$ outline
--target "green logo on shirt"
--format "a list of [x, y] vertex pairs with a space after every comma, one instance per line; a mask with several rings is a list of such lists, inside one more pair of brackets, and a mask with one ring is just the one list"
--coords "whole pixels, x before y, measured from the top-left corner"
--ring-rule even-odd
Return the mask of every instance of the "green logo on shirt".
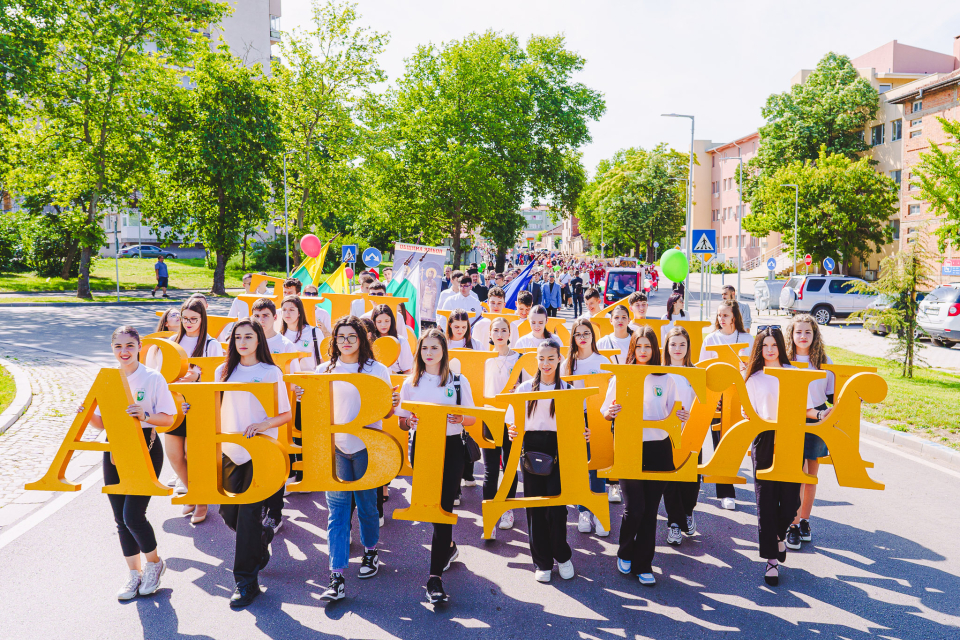
[[309, 341], [307, 340], [303, 340], [303, 347], [308, 347], [309, 345]]
[[453, 397], [454, 393], [454, 391], [453, 389], [448, 387], [446, 390], [446, 393], [447, 397]]
[[139, 402], [144, 400], [145, 396], [145, 390], [141, 389], [138, 389], [137, 392], [136, 396], [136, 400]]
[[262, 382], [262, 378], [256, 377], [255, 377], [253, 381], [253, 382], [257, 383]]
[[662, 397], [663, 395], [663, 388], [658, 386], [655, 386], [655, 392], [657, 397]]

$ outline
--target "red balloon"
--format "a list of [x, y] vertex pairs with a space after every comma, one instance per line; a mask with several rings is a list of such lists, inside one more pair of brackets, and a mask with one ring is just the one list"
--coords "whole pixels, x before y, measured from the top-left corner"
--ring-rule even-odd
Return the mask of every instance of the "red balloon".
[[316, 258], [319, 255], [322, 248], [322, 243], [318, 237], [312, 234], [305, 234], [300, 241], [300, 248], [310, 257]]
[[348, 267], [345, 269], [345, 273], [348, 279], [353, 278], [354, 274], [354, 270], [352, 268]]

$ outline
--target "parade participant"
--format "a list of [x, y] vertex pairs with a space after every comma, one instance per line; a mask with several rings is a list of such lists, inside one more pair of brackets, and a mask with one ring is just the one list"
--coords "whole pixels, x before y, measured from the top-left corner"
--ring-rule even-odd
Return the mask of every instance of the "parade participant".
[[629, 356], [629, 348], [631, 337], [633, 330], [630, 326], [630, 313], [627, 307], [621, 304], [616, 306], [611, 313], [611, 321], [615, 332], [601, 338], [598, 344], [599, 349], [604, 350], [619, 349], [620, 355], [614, 355], [611, 360], [613, 364], [624, 364]]
[[[179, 309], [171, 307], [164, 312], [159, 318], [155, 331], [156, 333], [165, 332], [179, 333], [181, 322]], [[159, 369], [158, 359], [159, 349], [156, 345], [152, 345], [147, 349], [147, 354], [144, 360], [144, 364], [149, 368], [155, 370]]]
[[579, 317], [583, 317], [588, 319], [597, 316], [602, 310], [601, 296], [599, 291], [593, 287], [589, 287], [584, 294], [585, 304], [586, 308]]
[[[155, 475], [159, 477], [163, 463], [163, 449], [154, 427], [167, 427], [173, 424], [177, 413], [176, 405], [164, 379], [159, 373], [140, 364], [138, 358], [141, 345], [139, 332], [131, 326], [122, 326], [113, 331], [111, 338], [113, 354], [125, 376], [135, 403], [126, 407], [126, 413], [139, 421]], [[118, 600], [130, 600], [138, 595], [149, 595], [156, 592], [166, 568], [164, 561], [160, 558], [154, 529], [145, 515], [151, 496], [106, 494], [114, 515], [121, 547], [129, 572], [128, 579], [117, 593]], [[104, 452], [102, 468], [105, 486], [120, 484], [120, 478], [111, 453]], [[88, 425], [99, 431], [105, 429], [99, 407], [96, 407]], [[145, 557], [146, 563], [141, 571], [141, 554]], [[82, 413], [85, 407], [81, 404], [77, 413]]]
[[557, 317], [557, 312], [561, 305], [561, 287], [556, 281], [554, 273], [550, 272], [548, 276], [549, 282], [542, 287], [542, 304], [546, 307], [547, 313], [549, 317]]
[[743, 302], [737, 302], [736, 288], [731, 285], [724, 285], [722, 289], [722, 299], [725, 301], [736, 301], [742, 318], [744, 328], [746, 332], [750, 331], [752, 322], [749, 305]]
[[[789, 361], [808, 363], [809, 369], [820, 370], [826, 364], [834, 364], [825, 351], [825, 347], [819, 327], [814, 318], [806, 313], [791, 317], [784, 336]], [[799, 549], [802, 542], [812, 542], [812, 533], [809, 521], [814, 503], [817, 484], [802, 484], [801, 503], [798, 515], [787, 531], [786, 547], [793, 550]], [[817, 423], [828, 417], [833, 410], [827, 403], [834, 404], [835, 378], [834, 372], [827, 372], [826, 378], [812, 381], [808, 389], [808, 400], [807, 423]], [[829, 452], [823, 440], [815, 434], [806, 433], [804, 441], [804, 472], [816, 477], [819, 469], [819, 458], [828, 456]]]
[[[230, 309], [227, 314], [229, 317], [236, 318], [248, 317], [248, 304], [238, 296], [232, 300]], [[247, 273], [242, 276], [242, 283], [244, 291], [244, 294], [251, 294], [250, 288], [252, 284], [252, 273]]]
[[[376, 282], [376, 278], [372, 275], [366, 272], [364, 272], [359, 275], [360, 293], [369, 295], [371, 286]], [[351, 314], [359, 317], [363, 315], [365, 311], [365, 299], [356, 299], [351, 302]]]
[[447, 297], [440, 308], [444, 310], [453, 310], [462, 309], [474, 314], [476, 319], [482, 316], [483, 310], [477, 296], [472, 294], [472, 282], [470, 276], [463, 275], [458, 281], [458, 289], [452, 294]]
[[452, 286], [451, 285], [452, 267], [448, 266], [445, 266], [444, 271], [444, 276], [441, 280], [441, 292], [445, 291]]
[[[693, 536], [697, 531], [694, 510], [697, 504], [700, 488], [700, 475], [695, 482], [667, 482], [664, 491], [663, 500], [667, 515], [668, 532], [667, 537], [668, 544], [680, 546], [684, 535]], [[663, 351], [663, 360], [666, 366], [693, 367], [690, 351], [690, 338], [688, 333], [683, 327], [673, 327], [665, 336]], [[688, 378], [678, 374], [669, 374], [674, 381], [677, 392], [677, 399], [681, 402], [683, 411], [689, 413], [696, 397]], [[702, 462], [702, 451], [698, 455], [698, 463]]]
[[477, 350], [484, 348], [472, 337], [470, 319], [467, 311], [463, 309], [457, 308], [451, 314], [447, 324], [446, 335], [447, 344], [449, 348], [463, 348]]
[[[575, 570], [572, 560], [572, 551], [566, 539], [566, 505], [526, 508], [529, 546], [535, 569], [535, 580], [545, 583], [550, 581], [553, 565], [556, 560], [561, 578], [568, 580], [574, 578]], [[526, 403], [525, 434], [523, 440], [523, 449], [528, 452], [539, 452], [552, 457], [554, 461], [549, 475], [536, 475], [523, 468], [524, 497], [556, 496], [561, 494], [561, 480], [558, 453], [557, 426], [555, 411], [555, 401], [534, 401]], [[538, 371], [534, 378], [517, 385], [516, 393], [547, 391], [570, 388], [560, 379], [561, 345], [555, 338], [546, 338], [537, 348]], [[513, 420], [513, 407], [507, 410], [508, 434], [511, 439], [517, 438], [518, 432]]]
[[[485, 364], [485, 397], [491, 398], [501, 393], [508, 393], [513, 391], [505, 387], [521, 354], [510, 349], [510, 326], [504, 318], [496, 318], [491, 322], [490, 341], [493, 350], [497, 352], [497, 357], [487, 360]], [[510, 440], [506, 433], [505, 424], [503, 446], [482, 450], [485, 469], [483, 488], [483, 500], [493, 500], [499, 488], [501, 467], [506, 465], [510, 455], [511, 447]], [[498, 525], [499, 529], [507, 530], [513, 527], [515, 521], [513, 511], [508, 509], [502, 516]], [[517, 490], [518, 478], [515, 477], [507, 497], [514, 498]], [[519, 381], [528, 376], [525, 372], [521, 372]], [[495, 288], [490, 291], [491, 298], [499, 289]]]
[[[322, 340], [322, 336], [318, 334], [318, 330], [306, 323], [306, 314], [300, 297], [296, 295], [286, 295], [281, 304], [281, 325], [280, 334], [292, 344], [295, 350], [311, 354], [298, 360], [298, 366], [301, 371], [314, 371], [323, 360], [320, 352], [319, 345]], [[299, 432], [302, 428], [301, 409], [300, 399], [298, 396], [295, 408], [295, 427]], [[292, 466], [290, 478], [299, 482], [303, 476], [302, 470], [294, 470]], [[302, 460], [301, 454], [290, 454], [291, 463]], [[302, 442], [302, 438], [294, 437], [292, 442], [299, 447]]]
[[510, 325], [511, 329], [510, 341], [512, 346], [516, 347], [519, 341], [519, 328], [521, 324], [528, 321], [530, 311], [533, 306], [533, 296], [529, 291], [523, 290], [518, 293], [516, 300], [516, 308], [518, 319], [511, 321]]
[[[592, 324], [588, 319], [580, 318], [574, 321], [571, 331], [572, 338], [567, 357], [561, 365], [561, 375], [585, 375], [602, 373], [602, 365], [610, 363], [609, 359], [599, 353], [595, 332]], [[609, 533], [587, 507], [578, 504], [579, 517], [577, 530], [582, 533], [589, 533], [593, 527], [598, 537], [608, 537]], [[599, 478], [596, 470], [589, 470], [590, 490], [596, 493], [604, 493], [606, 484], [605, 479]], [[574, 388], [586, 388], [583, 380], [573, 382]], [[584, 416], [586, 425], [586, 400], [584, 406]], [[588, 458], [591, 453], [588, 442]]]
[[437, 303], [437, 309], [444, 309], [444, 304], [451, 296], [458, 295], [460, 292], [459, 283], [465, 274], [459, 270], [452, 271], [450, 278], [450, 285], [444, 290], [441, 293]]
[[627, 300], [629, 306], [632, 313], [633, 317], [629, 326], [632, 331], [637, 331], [641, 325], [639, 321], [645, 319], [649, 305], [647, 296], [645, 293], [637, 291], [630, 294]]
[[479, 270], [474, 267], [467, 272], [471, 279], [473, 293], [475, 294], [481, 303], [487, 300], [488, 292], [489, 288], [481, 283]]
[[371, 317], [377, 330], [376, 338], [388, 336], [397, 339], [400, 345], [400, 354], [397, 361], [389, 368], [390, 373], [405, 375], [412, 371], [413, 361], [413, 355], [405, 336], [401, 339], [395, 317], [391, 308], [386, 305], [376, 305], [371, 313]]
[[[766, 431], [759, 434], [752, 443], [750, 453], [753, 464], [758, 525], [759, 556], [767, 561], [764, 578], [767, 585], [776, 586], [779, 580], [780, 563], [785, 561], [787, 552], [785, 541], [787, 529], [793, 522], [800, 504], [800, 484], [785, 482], [764, 480], [757, 477], [757, 472], [772, 467], [776, 431]], [[749, 401], [761, 419], [776, 422], [780, 380], [763, 372], [766, 367], [793, 368], [789, 362], [780, 326], [767, 326], [758, 331], [744, 375]]]
[[[327, 491], [330, 582], [328, 588], [320, 597], [326, 600], [338, 600], [345, 597], [345, 572], [348, 566], [353, 503], [357, 508], [361, 542], [365, 548], [359, 571], [359, 579], [370, 579], [378, 573], [380, 564], [377, 546], [379, 542], [379, 521], [377, 488], [357, 491]], [[366, 329], [360, 319], [354, 316], [347, 316], [337, 321], [330, 347], [330, 362], [316, 367], [316, 374], [352, 374], [361, 373], [376, 376], [391, 386], [390, 373], [385, 366], [375, 360]], [[350, 434], [334, 433], [336, 475], [342, 482], [360, 480], [366, 472], [368, 464], [368, 453], [362, 439]], [[355, 385], [347, 382], [333, 382], [331, 398], [334, 424], [347, 424], [358, 416], [361, 406], [361, 392]], [[399, 405], [399, 395], [394, 388], [392, 396], [392, 407]], [[364, 428], [382, 429], [382, 421], [378, 420]], [[383, 418], [394, 415], [392, 409]]]
[[574, 317], [578, 317], [583, 313], [584, 295], [584, 283], [581, 271], [577, 271], [574, 276], [570, 281], [572, 301]]
[[[429, 329], [419, 338], [413, 372], [404, 382], [400, 391], [400, 405], [396, 411], [402, 429], [410, 431], [410, 464], [415, 465], [416, 430], [418, 419], [416, 415], [403, 408], [404, 402], [423, 402], [470, 407], [474, 406], [468, 378], [451, 374], [446, 339], [438, 329]], [[448, 414], [440, 505], [444, 511], [453, 512], [454, 500], [459, 493], [464, 461], [466, 457], [462, 426], [474, 424], [475, 418]], [[434, 523], [429, 576], [426, 589], [428, 603], [446, 602], [449, 598], [443, 587], [442, 575], [458, 557], [459, 551], [452, 538], [452, 525]]]
[[[320, 331], [322, 336], [325, 337], [332, 335], [330, 314], [318, 304], [314, 308], [315, 320], [316, 328]], [[318, 297], [319, 293], [318, 288], [314, 285], [307, 285], [303, 290], [303, 297]]]
[[543, 284], [540, 280], [541, 275], [538, 267], [534, 267], [532, 272], [531, 279], [527, 284], [526, 289], [531, 295], [531, 306], [541, 305], [542, 295]]
[[675, 325], [676, 319], [687, 319], [683, 309], [684, 305], [684, 301], [683, 296], [677, 293], [673, 293], [668, 299], [667, 304], [667, 313], [663, 315], [661, 319], [668, 320], [668, 323], [661, 328], [661, 332], [664, 339], [667, 334]]
[[[622, 574], [638, 574], [641, 585], [652, 586], [656, 583], [652, 567], [655, 550], [657, 514], [666, 482], [661, 480], [640, 480], [620, 479], [625, 502], [620, 531], [617, 567]], [[663, 420], [669, 416], [678, 397], [674, 379], [668, 374], [652, 374], [644, 378], [643, 419], [650, 421]], [[660, 429], [643, 429], [643, 471], [674, 471], [673, 452], [667, 432]], [[626, 364], [660, 366], [661, 361], [656, 332], [647, 325], [643, 325], [631, 336], [630, 351]], [[610, 382], [601, 409], [602, 414], [607, 420], [614, 421], [623, 407], [617, 403], [617, 381], [615, 376]], [[681, 408], [677, 416], [683, 422], [689, 418], [689, 414]]]
[[553, 337], [550, 331], [546, 329], [547, 317], [547, 310], [541, 305], [536, 305], [531, 310], [527, 319], [531, 328], [531, 332], [519, 338], [516, 344], [516, 348], [531, 348], [538, 347], [540, 343]]
[[[283, 382], [283, 373], [273, 362], [262, 325], [251, 318], [243, 318], [236, 323], [231, 334], [226, 361], [216, 369], [215, 379], [222, 382], [255, 382], [274, 383], [278, 385], [276, 416], [268, 416], [259, 401], [250, 392], [228, 391], [223, 393], [221, 403], [221, 433], [243, 434], [247, 439], [261, 434], [274, 438], [278, 438], [278, 428], [290, 420], [291, 410]], [[274, 536], [274, 530], [262, 516], [269, 500], [248, 504], [232, 504], [220, 505], [219, 512], [227, 526], [237, 534], [233, 570], [236, 588], [230, 600], [230, 608], [241, 608], [249, 605], [261, 592], [258, 581], [258, 573], [267, 566], [270, 558], [269, 545]], [[252, 483], [254, 470], [249, 452], [241, 445], [225, 442], [221, 444], [222, 455], [222, 486], [225, 491], [235, 494], [244, 493]], [[282, 488], [274, 495], [282, 497]]]
[[[753, 338], [744, 328], [738, 304], [734, 301], [723, 301], [718, 307], [714, 325], [715, 330], [704, 338], [700, 355], [700, 361], [713, 359], [719, 356], [713, 351], [708, 351], [706, 347], [727, 344], [747, 343], [748, 346], [740, 351], [740, 355], [750, 355]], [[721, 503], [721, 508], [733, 511], [736, 507], [736, 495], [733, 484], [716, 483], [716, 494]], [[714, 449], [719, 444], [721, 437], [720, 429], [712, 428], [711, 433]], [[712, 425], [720, 425], [720, 418], [715, 418]]]
[[283, 283], [283, 296], [299, 296], [302, 288], [302, 282], [296, 278], [288, 278]]

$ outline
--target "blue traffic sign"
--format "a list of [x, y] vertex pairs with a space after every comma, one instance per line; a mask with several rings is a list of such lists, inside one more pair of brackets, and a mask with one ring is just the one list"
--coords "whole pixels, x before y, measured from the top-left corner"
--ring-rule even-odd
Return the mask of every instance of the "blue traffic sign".
[[342, 248], [341, 258], [341, 262], [350, 263], [355, 263], [357, 260], [357, 245], [343, 245]]
[[692, 232], [692, 254], [698, 254], [717, 253], [716, 229], [694, 229]]
[[835, 262], [831, 257], [826, 257], [823, 261], [823, 266], [826, 271], [831, 272], [835, 269]]
[[769, 258], [766, 264], [768, 270], [772, 271], [776, 269], [776, 260], [773, 258]]
[[362, 260], [367, 267], [377, 267], [382, 261], [382, 255], [380, 251], [373, 247], [369, 247], [362, 253]]

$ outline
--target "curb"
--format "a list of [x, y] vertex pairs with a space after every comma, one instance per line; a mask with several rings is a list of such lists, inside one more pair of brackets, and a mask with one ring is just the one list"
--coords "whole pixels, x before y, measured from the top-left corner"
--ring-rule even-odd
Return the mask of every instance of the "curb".
[[120, 302], [24, 302], [6, 303], [0, 302], [0, 307], [76, 307], [80, 308], [108, 306], [137, 306], [168, 305], [175, 301], [179, 301], [179, 299], [172, 298], [167, 300], [155, 300], [139, 302], [128, 301]]
[[940, 463], [946, 464], [954, 468], [960, 469], [960, 451], [945, 446], [913, 435], [861, 420], [861, 434], [872, 439], [888, 442], [901, 446], [925, 457], [936, 459]]
[[23, 369], [9, 361], [4, 359], [0, 359], [0, 364], [10, 372], [14, 379], [16, 390], [16, 395], [11, 405], [0, 414], [0, 434], [2, 434], [22, 416], [31, 404], [33, 395], [29, 379]]

